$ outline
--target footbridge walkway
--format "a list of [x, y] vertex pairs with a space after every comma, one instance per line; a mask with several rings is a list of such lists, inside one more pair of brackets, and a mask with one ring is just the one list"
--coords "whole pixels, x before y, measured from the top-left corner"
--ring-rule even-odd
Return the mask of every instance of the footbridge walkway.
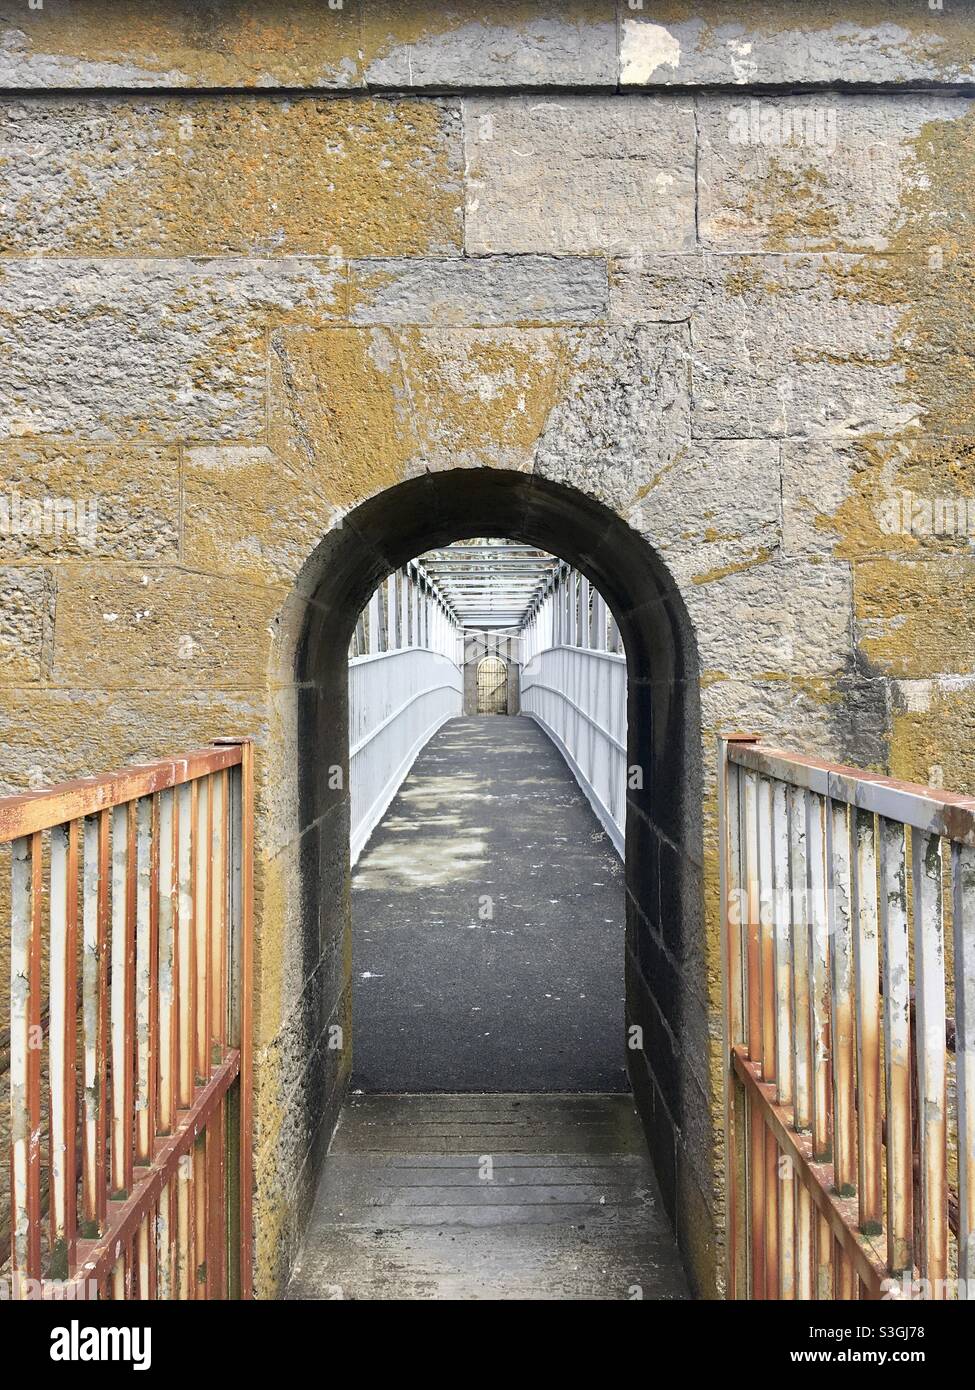
[[[337, 912], [345, 926], [326, 965], [351, 1008], [326, 1026], [335, 1107], [311, 1147], [318, 1178], [289, 1258], [291, 1297], [684, 1298], [701, 1284], [689, 1274], [673, 1133], [700, 1145], [723, 1102], [713, 1284], [735, 1298], [878, 1298], [893, 1288], [967, 1297], [975, 1272], [975, 800], [770, 748], [755, 735], [729, 734], [709, 757], [716, 793], [720, 877], [702, 890], [724, 929], [722, 1004], [710, 1008], [700, 1046], [719, 1058], [717, 1106], [687, 1099], [667, 1060], [696, 1022], [688, 1004], [659, 1013], [676, 952], [671, 841], [639, 813], [655, 729], [627, 721], [627, 654], [610, 608], [585, 575], [533, 546], [491, 538], [425, 553], [384, 578], [354, 626], [348, 664], [348, 757], [308, 771], [344, 801], [314, 823], [301, 853], [352, 865], [350, 892], [302, 904], [315, 923]], [[11, 990], [0, 1055], [9, 1094], [10, 1180], [0, 1250], [17, 1295], [85, 1294], [119, 1299], [251, 1297], [255, 1239], [273, 1239], [258, 1188], [254, 1069], [255, 782], [263, 752], [247, 738], [1, 800]], [[290, 1085], [310, 1085], [303, 1055], [282, 1061]], [[468, 668], [470, 652], [492, 663], [489, 683]], [[321, 728], [346, 714], [337, 696]]]

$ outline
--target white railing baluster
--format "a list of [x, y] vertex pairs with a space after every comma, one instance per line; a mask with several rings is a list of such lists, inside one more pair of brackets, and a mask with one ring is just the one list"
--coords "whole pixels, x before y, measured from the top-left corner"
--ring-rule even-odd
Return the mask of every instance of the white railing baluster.
[[975, 847], [954, 844], [952, 863], [957, 1105], [958, 1127], [958, 1201], [959, 1211], [958, 1250], [959, 1298], [975, 1300]]
[[917, 1069], [921, 1227], [917, 1255], [921, 1276], [930, 1282], [930, 1297], [944, 1298], [947, 1269], [947, 1205], [946, 1176], [947, 1154], [945, 1037], [946, 1033], [944, 939], [942, 892], [943, 863], [940, 837], [911, 830], [916, 996], [915, 1048]]
[[100, 1233], [104, 1224], [106, 1195], [105, 1156], [107, 1125], [107, 1031], [108, 971], [109, 811], [86, 817], [84, 831], [83, 909], [83, 977], [82, 981], [84, 1133], [83, 1157], [82, 1234], [90, 1238]]
[[[750, 886], [744, 978], [733, 986], [745, 1001], [747, 1043], [731, 1051], [731, 1175], [746, 1174], [735, 1207], [750, 1211], [750, 1244], [730, 1215], [729, 1271], [737, 1271], [750, 1253], [750, 1297], [841, 1299], [918, 1296], [917, 1270], [922, 1298], [972, 1297], [975, 1153], [973, 1023], [975, 1009], [975, 799], [767, 748], [752, 736], [727, 736], [721, 742], [722, 856], [730, 855], [733, 787], [739, 788], [738, 819], [743, 881]], [[792, 891], [789, 950], [775, 927], [775, 1070], [769, 1064], [767, 938], [755, 925], [756, 883], [768, 883], [766, 838], [770, 833], [775, 903], [787, 874]], [[943, 851], [951, 844], [955, 1020], [949, 1018], [950, 983], [944, 955]], [[954, 1115], [948, 1105], [949, 1053], [954, 1046], [957, 1099]], [[951, 1232], [956, 1232], [959, 1281], [951, 1281]], [[726, 918], [727, 959], [736, 951], [734, 933]], [[775, 1197], [768, 1190], [777, 1161], [780, 1167]], [[957, 1146], [957, 1201], [950, 1161]], [[771, 785], [771, 828], [763, 807]], [[791, 1079], [782, 1066], [791, 1057]]]
[[882, 944], [886, 1098], [887, 1236], [888, 1263], [895, 1274], [911, 1268], [913, 1260], [912, 1222], [913, 1180], [910, 1021], [910, 962], [908, 932], [905, 829], [900, 823], [879, 818], [880, 853], [880, 919]]
[[151, 836], [152, 820], [152, 800], [145, 796], [136, 803], [136, 855], [137, 863], [135, 967], [136, 1061], [135, 1082], [136, 1158], [139, 1163], [147, 1163], [151, 1156], [155, 1131], [151, 1092], [153, 1027], [152, 1020], [154, 969], [151, 934], [152, 868]]
[[36, 834], [17, 838], [12, 845], [10, 1062], [11, 1156], [11, 1248], [16, 1297], [25, 1296], [24, 1280], [37, 1280], [41, 1273], [41, 948], [41, 836]]
[[160, 794], [158, 821], [159, 847], [158, 968], [158, 1108], [160, 1133], [167, 1134], [172, 1131], [175, 1115], [174, 1061], [177, 1030], [175, 1026], [177, 885], [176, 862], [176, 798], [174, 789], [167, 789]]
[[[775, 1072], [777, 1100], [780, 1105], [793, 1106], [793, 1071], [794, 1049], [793, 1037], [792, 934], [789, 850], [789, 823], [787, 789], [784, 783], [774, 779], [771, 784], [772, 911], [775, 957], [773, 1019], [775, 1031], [776, 1068]], [[778, 1298], [790, 1300], [796, 1297], [796, 1179], [790, 1165], [783, 1173], [773, 1146], [773, 1156], [778, 1179]]]
[[810, 949], [810, 1030], [812, 1057], [812, 1111], [811, 1116], [814, 1157], [823, 1162], [831, 1157], [832, 1137], [829, 1114], [830, 1027], [829, 947], [825, 850], [826, 803], [823, 797], [810, 792], [807, 797], [806, 837], [807, 847], [807, 886], [809, 905]]
[[767, 778], [759, 778], [757, 783], [758, 851], [758, 916], [760, 960], [759, 967], [761, 1006], [761, 1061], [763, 1080], [772, 1083], [776, 1082], [775, 951], [773, 908], [773, 886], [772, 867], [773, 859], [771, 785]]
[[[368, 655], [350, 653], [348, 685], [350, 745], [349, 772], [351, 815], [351, 859], [354, 864], [422, 748], [447, 719], [461, 715], [463, 706], [462, 635], [435, 584], [413, 563], [389, 576], [368, 602]], [[381, 641], [380, 628], [385, 627], [386, 641]]]
[[790, 897], [794, 1039], [793, 1072], [794, 1121], [797, 1129], [808, 1130], [811, 1123], [810, 1078], [811, 1072], [810, 998], [809, 993], [810, 963], [810, 927], [808, 911], [805, 796], [799, 788], [788, 787]]
[[856, 1055], [858, 1102], [857, 1116], [858, 1190], [860, 1230], [867, 1234], [880, 1234], [883, 1228], [882, 1217], [880, 973], [878, 924], [877, 864], [874, 815], [857, 809], [854, 815], [853, 894], [853, 936], [856, 1010]]
[[541, 649], [522, 670], [521, 709], [543, 728], [565, 759], [618, 852], [622, 857], [625, 831], [625, 797], [627, 780], [626, 719], [626, 664], [624, 655], [601, 650], [561, 644]]
[[773, 1013], [776, 1037], [776, 1084], [779, 1103], [792, 1106], [793, 1096], [792, 934], [791, 919], [789, 848], [789, 824], [786, 786], [776, 780], [772, 785], [772, 901], [775, 961], [775, 993]]
[[852, 985], [851, 839], [847, 805], [830, 799], [826, 804], [826, 852], [830, 949], [830, 1046], [832, 1069], [833, 1165], [836, 1188], [841, 1196], [854, 1195], [856, 1183], [856, 1129], [854, 1113], [854, 1013]]

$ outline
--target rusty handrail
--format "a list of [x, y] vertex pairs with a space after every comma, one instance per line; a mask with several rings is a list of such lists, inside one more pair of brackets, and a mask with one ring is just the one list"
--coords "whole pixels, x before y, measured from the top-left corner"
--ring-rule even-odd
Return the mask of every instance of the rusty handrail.
[[765, 746], [749, 737], [727, 743], [727, 758], [732, 764], [817, 794], [968, 846], [975, 846], [975, 798], [897, 779], [842, 764], [834, 764], [815, 757], [796, 754]]
[[[902, 1290], [909, 1296], [975, 1298], [975, 799], [767, 747], [752, 734], [719, 739], [721, 868], [727, 998], [728, 1282], [732, 1298], [872, 1298]], [[953, 941], [946, 941], [945, 871], [950, 879]], [[948, 1110], [948, 1080], [952, 1056], [956, 1079], [957, 1112]], [[953, 948], [955, 1010], [952, 1018], [946, 957]], [[952, 1147], [958, 1154], [957, 1186], [948, 1178]], [[957, 1242], [957, 1279], [950, 1257]]]
[[218, 746], [196, 749], [180, 756], [131, 765], [112, 773], [66, 781], [49, 788], [0, 798], [0, 844], [31, 834], [181, 785], [208, 774], [241, 764], [245, 742], [221, 742]]
[[[11, 1005], [8, 1041], [11, 1129], [10, 1243], [15, 1296], [51, 1297], [73, 1288], [83, 1296], [209, 1298], [251, 1295], [251, 1033], [253, 802], [253, 746], [247, 738], [0, 800], [0, 840], [12, 846]], [[49, 1100], [49, 1119], [42, 1124], [42, 1085]], [[46, 1143], [49, 1159], [42, 1182], [41, 1151]]]

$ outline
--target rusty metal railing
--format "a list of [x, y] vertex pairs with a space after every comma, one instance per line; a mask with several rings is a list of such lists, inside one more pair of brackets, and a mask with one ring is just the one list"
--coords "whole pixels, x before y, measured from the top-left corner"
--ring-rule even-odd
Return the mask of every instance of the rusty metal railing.
[[[975, 1296], [975, 800], [767, 748], [750, 735], [720, 739], [721, 866], [725, 924], [729, 1076], [727, 1084], [728, 1286], [731, 1297], [780, 1299]], [[946, 924], [954, 944], [946, 960]]]
[[226, 740], [206, 749], [29, 794], [0, 799], [0, 844], [10, 845], [10, 1011], [8, 1059], [10, 1106], [9, 1266], [15, 1297], [204, 1298], [251, 1296], [251, 946], [253, 821], [253, 753], [248, 740]]

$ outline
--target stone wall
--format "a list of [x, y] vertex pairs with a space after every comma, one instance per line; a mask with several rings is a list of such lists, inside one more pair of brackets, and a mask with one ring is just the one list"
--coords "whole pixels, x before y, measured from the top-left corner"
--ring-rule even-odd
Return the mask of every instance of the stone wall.
[[477, 676], [479, 661], [486, 656], [497, 656], [504, 660], [507, 668], [507, 714], [512, 715], [518, 714], [520, 707], [520, 665], [517, 659], [520, 645], [517, 638], [470, 629], [465, 640], [463, 674], [463, 711], [465, 715], [476, 715], [478, 703]]
[[[258, 1288], [272, 1294], [285, 1276], [348, 1061], [322, 1058], [324, 1028], [347, 1007], [347, 938], [322, 926], [300, 865], [325, 842], [324, 824], [302, 818], [294, 769], [304, 745], [298, 651], [315, 591], [307, 566], [325, 536], [356, 525], [356, 508], [407, 480], [459, 469], [496, 470], [562, 485], [616, 515], [669, 572], [690, 622], [701, 728], [687, 753], [701, 850], [673, 868], [696, 834], [633, 832], [632, 847], [658, 909], [630, 958], [681, 1115], [656, 1151], [698, 1289], [714, 1292], [721, 1223], [721, 1000], [714, 800], [714, 733], [729, 726], [924, 782], [975, 792], [975, 456], [972, 449], [974, 19], [968, 5], [767, 3], [699, 4], [496, 3], [477, 7], [388, 3], [127, 4], [11, 2], [0, 40], [0, 334], [1, 497], [0, 716], [8, 790], [111, 767], [230, 733], [258, 739]], [[71, 503], [60, 526], [44, 521], [51, 499]]]

